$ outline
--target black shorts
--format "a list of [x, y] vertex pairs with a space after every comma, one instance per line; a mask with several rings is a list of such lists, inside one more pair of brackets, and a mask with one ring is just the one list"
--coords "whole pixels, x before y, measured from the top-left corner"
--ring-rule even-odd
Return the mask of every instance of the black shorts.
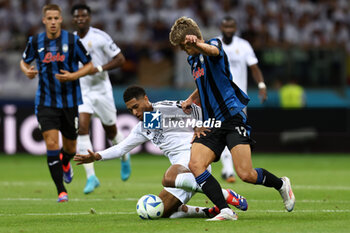
[[221, 128], [210, 128], [211, 132], [206, 132], [206, 136], [202, 136], [199, 138], [195, 138], [194, 143], [199, 143], [204, 145], [211, 149], [215, 154], [216, 157], [214, 161], [215, 162], [219, 160], [222, 152], [226, 145], [230, 151], [235, 145], [243, 144], [247, 144], [254, 145], [255, 141], [250, 138], [250, 133], [251, 127], [246, 124], [246, 119], [245, 115], [242, 111], [241, 113], [237, 114], [231, 118], [222, 122]]
[[73, 140], [77, 139], [79, 123], [78, 119], [78, 107], [68, 108], [56, 108], [41, 106], [37, 106], [37, 114], [36, 114], [39, 125], [39, 128], [42, 132], [53, 129], [56, 129], [60, 131], [64, 137]]

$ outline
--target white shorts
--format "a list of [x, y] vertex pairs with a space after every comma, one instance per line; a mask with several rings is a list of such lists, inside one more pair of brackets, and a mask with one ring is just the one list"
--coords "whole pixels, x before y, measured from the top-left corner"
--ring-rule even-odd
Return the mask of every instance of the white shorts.
[[[170, 162], [172, 165], [177, 164], [181, 165], [189, 169], [188, 164], [190, 160], [190, 156], [191, 152], [190, 150], [185, 150], [181, 152], [180, 152], [175, 155], [171, 156], [168, 157]], [[209, 165], [207, 169], [211, 174], [211, 165]]]
[[[170, 193], [178, 199], [184, 204], [186, 204], [192, 197], [195, 193], [196, 192], [187, 191], [178, 188], [164, 187], [164, 189]], [[191, 151], [189, 150], [184, 150], [184, 151], [173, 156], [170, 156], [169, 159], [172, 165], [177, 164], [181, 165], [187, 168], [188, 170], [188, 164], [190, 159], [190, 155]], [[207, 169], [211, 174], [211, 165], [209, 165]]]
[[96, 92], [90, 92], [86, 95], [82, 96], [83, 100], [83, 104], [78, 106], [79, 113], [88, 113], [99, 118], [101, 121], [103, 125], [111, 126], [112, 125], [116, 124], [117, 117], [116, 113], [117, 113], [112, 92], [106, 92], [102, 93]]
[[164, 188], [165, 190], [170, 193], [174, 196], [184, 204], [186, 204], [192, 197], [195, 193], [195, 192], [186, 191], [182, 189], [177, 188], [165, 187]]

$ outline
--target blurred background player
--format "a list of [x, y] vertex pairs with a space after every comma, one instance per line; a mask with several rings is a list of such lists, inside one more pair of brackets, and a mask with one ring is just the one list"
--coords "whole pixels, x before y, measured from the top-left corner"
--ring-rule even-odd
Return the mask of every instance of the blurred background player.
[[[42, 21], [45, 26], [46, 31], [37, 35], [31, 36], [29, 39], [20, 64], [21, 69], [28, 78], [33, 79], [39, 74], [39, 82], [36, 94], [35, 103], [35, 111], [41, 132], [45, 141], [47, 152], [47, 161], [52, 178], [56, 186], [58, 194], [58, 202], [64, 202], [68, 201], [67, 191], [64, 186], [63, 180], [67, 183], [71, 183], [73, 176], [73, 172], [72, 167], [69, 161], [75, 155], [78, 126], [78, 107], [82, 102], [80, 87], [78, 78], [87, 74], [93, 67], [89, 53], [87, 52], [77, 36], [64, 30], [61, 30], [62, 19], [60, 7], [58, 5], [50, 4], [44, 6], [42, 10]], [[59, 130], [62, 135], [63, 148], [59, 150]], [[29, 64], [36, 59], [37, 65], [37, 71]], [[78, 67], [80, 61], [83, 65], [79, 70]]]
[[[236, 20], [230, 16], [226, 16], [221, 22], [220, 28], [222, 36], [218, 38], [222, 41], [222, 46], [227, 56], [230, 67], [230, 71], [232, 75], [232, 81], [243, 91], [248, 95], [247, 88], [248, 84], [247, 65], [250, 69], [253, 77], [255, 81], [258, 85], [259, 91], [259, 97], [262, 103], [266, 101], [267, 97], [267, 91], [263, 76], [261, 71], [258, 65], [258, 60], [254, 52], [252, 47], [248, 41], [239, 37], [235, 35], [237, 28]], [[231, 183], [235, 182], [235, 174], [233, 166], [232, 157], [226, 146], [221, 156], [222, 168], [222, 178]], [[246, 107], [243, 111], [247, 114]]]
[[[119, 144], [97, 153], [90, 151], [88, 155], [77, 154], [74, 159], [79, 164], [91, 162], [98, 160], [106, 160], [120, 157], [137, 146], [148, 141], [152, 141], [155, 146], [159, 147], [170, 161], [171, 165], [165, 173], [162, 182], [164, 188], [159, 195], [164, 204], [164, 213], [163, 217], [168, 217], [178, 210], [178, 212], [172, 217], [183, 217], [191, 215], [212, 217], [218, 213], [218, 209], [214, 207], [209, 209], [200, 207], [182, 206], [188, 202], [194, 194], [194, 192], [203, 192], [196, 182], [193, 175], [188, 168], [188, 164], [190, 157], [191, 140], [193, 135], [193, 129], [190, 127], [182, 129], [174, 127], [170, 127], [159, 129], [148, 129], [143, 127], [144, 115], [145, 112], [155, 112], [152, 118], [157, 114], [161, 115], [164, 122], [167, 118], [166, 116], [172, 116], [176, 115], [180, 122], [189, 119], [201, 120], [201, 109], [194, 104], [190, 105], [192, 109], [190, 117], [183, 113], [180, 101], [162, 101], [154, 103], [150, 102], [143, 88], [136, 86], [131, 86], [124, 91], [124, 101], [128, 110], [141, 121], [131, 130], [131, 133]], [[233, 191], [229, 189], [221, 189], [227, 203], [245, 211], [248, 207], [246, 199]], [[209, 165], [208, 169], [210, 172], [211, 168]], [[194, 210], [198, 208], [198, 212]], [[210, 212], [211, 215], [206, 215]]]
[[[87, 153], [88, 149], [92, 150], [92, 144], [90, 138], [89, 131], [91, 119], [93, 115], [97, 116], [101, 121], [107, 137], [113, 145], [120, 143], [124, 138], [121, 132], [117, 130], [116, 123], [116, 109], [113, 97], [113, 92], [107, 71], [117, 68], [122, 67], [125, 61], [125, 58], [120, 49], [113, 41], [109, 35], [98, 29], [90, 26], [90, 18], [91, 12], [90, 7], [84, 4], [77, 4], [72, 7], [71, 12], [73, 16], [73, 23], [77, 31], [75, 33], [80, 37], [82, 42], [91, 55], [94, 66], [93, 70], [86, 76], [80, 80], [82, 90], [83, 104], [79, 106], [79, 133], [77, 142], [78, 146], [78, 152], [81, 154]], [[100, 183], [96, 176], [93, 163], [84, 165], [87, 177], [87, 181], [84, 190], [85, 194], [91, 193]], [[129, 154], [125, 154], [121, 159], [121, 177], [124, 182], [129, 178], [131, 171]]]

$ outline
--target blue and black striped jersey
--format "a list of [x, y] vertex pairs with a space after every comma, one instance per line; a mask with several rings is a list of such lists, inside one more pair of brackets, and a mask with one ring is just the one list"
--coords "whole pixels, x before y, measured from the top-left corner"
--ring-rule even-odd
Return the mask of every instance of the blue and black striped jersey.
[[188, 57], [188, 61], [191, 67], [193, 77], [196, 83], [200, 98], [203, 115], [203, 119], [206, 120], [210, 118], [214, 118], [217, 120], [224, 121], [239, 113], [248, 103], [250, 99], [232, 80], [232, 76], [230, 72], [229, 63], [226, 55], [222, 47], [221, 40], [215, 38], [205, 42], [211, 45], [216, 46], [220, 52], [218, 56], [207, 56], [200, 54]]
[[42, 106], [58, 108], [70, 108], [82, 104], [82, 99], [80, 85], [78, 80], [61, 83], [58, 79], [55, 78], [55, 74], [60, 73], [60, 69], [74, 72], [80, 69], [78, 65], [79, 61], [85, 64], [89, 63], [92, 59], [80, 41], [79, 37], [62, 29], [61, 34], [57, 39], [48, 39], [45, 32], [30, 37], [23, 55], [23, 61], [29, 65], [36, 58], [37, 67], [39, 74], [39, 82], [35, 100], [35, 106]]

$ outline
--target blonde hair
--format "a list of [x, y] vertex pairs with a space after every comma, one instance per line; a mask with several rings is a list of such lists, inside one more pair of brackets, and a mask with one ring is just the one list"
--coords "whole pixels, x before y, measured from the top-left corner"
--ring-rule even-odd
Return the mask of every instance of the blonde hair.
[[174, 25], [173, 25], [169, 34], [169, 39], [171, 44], [175, 46], [179, 45], [179, 44], [185, 40], [186, 35], [193, 35], [197, 36], [198, 39], [202, 39], [202, 35], [198, 25], [197, 24], [193, 19], [183, 16], [175, 21]]
[[45, 5], [42, 9], [42, 15], [45, 16], [46, 11], [50, 10], [54, 10], [59, 11], [60, 15], [61, 13], [61, 9], [58, 5], [54, 4], [49, 4]]

